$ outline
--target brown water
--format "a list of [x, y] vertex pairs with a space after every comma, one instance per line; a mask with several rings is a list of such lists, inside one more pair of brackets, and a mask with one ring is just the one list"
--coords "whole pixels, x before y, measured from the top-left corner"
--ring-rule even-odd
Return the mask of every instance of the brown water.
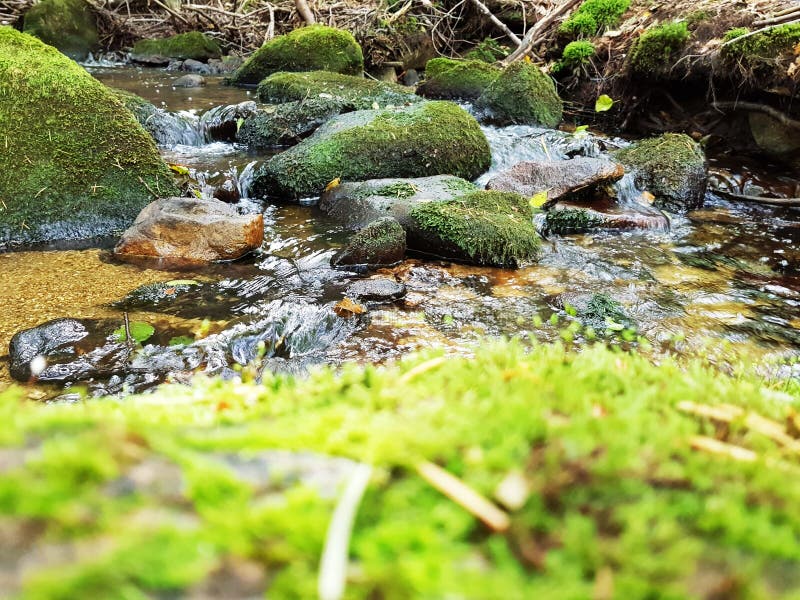
[[[755, 361], [798, 357], [800, 343], [800, 210], [733, 203], [708, 193], [705, 207], [684, 217], [673, 217], [670, 232], [607, 233], [548, 238], [541, 263], [515, 271], [410, 259], [378, 274], [405, 282], [408, 292], [404, 301], [371, 309], [368, 319], [343, 339], [331, 335], [329, 346], [322, 346], [322, 360], [335, 364], [348, 360], [379, 362], [434, 345], [465, 353], [485, 335], [514, 335], [545, 340], [557, 339], [566, 322], [559, 297], [603, 293], [619, 300], [658, 354], [665, 348], [721, 361], [744, 353]], [[329, 306], [343, 297], [346, 285], [362, 276], [330, 270], [327, 261], [348, 236], [312, 206], [265, 206], [266, 240], [261, 253], [244, 261], [210, 267], [187, 275], [116, 263], [104, 249], [0, 253], [0, 306], [0, 355], [4, 354], [12, 333], [58, 317], [122, 320], [122, 310], [109, 306], [140, 285], [190, 276], [202, 284], [195, 295], [161, 312], [132, 312], [131, 317], [164, 329], [195, 330], [205, 317], [213, 323], [212, 333], [265, 316], [276, 301], [305, 306]], [[95, 75], [108, 84], [132, 91], [172, 110], [199, 110], [249, 99], [246, 91], [221, 86], [217, 78], [201, 89], [178, 89], [169, 85], [180, 73], [127, 69], [95, 69]], [[756, 185], [785, 194], [796, 191], [797, 182], [791, 175], [738, 159], [717, 158], [711, 160], [713, 186], [744, 193]], [[164, 149], [166, 158], [212, 174], [232, 169], [239, 173], [249, 161], [262, 159], [227, 143]], [[495, 151], [495, 169], [547, 150], [544, 139], [555, 134], [523, 128], [486, 129]], [[0, 386], [9, 381], [4, 361], [0, 358]], [[547, 323], [553, 313], [561, 317], [557, 324]]]

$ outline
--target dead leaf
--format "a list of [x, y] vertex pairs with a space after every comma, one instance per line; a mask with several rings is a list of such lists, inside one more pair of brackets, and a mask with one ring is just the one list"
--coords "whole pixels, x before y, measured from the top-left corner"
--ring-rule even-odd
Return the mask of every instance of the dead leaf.
[[366, 309], [364, 306], [357, 303], [349, 298], [344, 298], [343, 300], [336, 304], [333, 310], [340, 318], [351, 318], [365, 313]]

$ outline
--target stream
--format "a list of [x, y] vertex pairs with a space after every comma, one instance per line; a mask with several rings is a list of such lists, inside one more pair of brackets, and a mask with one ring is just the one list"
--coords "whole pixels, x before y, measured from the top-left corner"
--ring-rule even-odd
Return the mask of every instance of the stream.
[[[381, 363], [433, 345], [464, 354], [486, 336], [513, 335], [545, 341], [558, 340], [569, 317], [562, 308], [566, 299], [604, 293], [621, 302], [654, 353], [676, 352], [722, 362], [742, 356], [763, 365], [773, 365], [772, 375], [798, 376], [793, 366], [800, 348], [800, 209], [730, 202], [708, 191], [704, 207], [685, 216], [670, 215], [670, 230], [548, 236], [540, 263], [517, 271], [414, 259], [376, 273], [405, 283], [406, 295], [398, 301], [369, 305], [367, 315], [346, 320], [332, 310], [348, 293], [349, 285], [368, 276], [330, 268], [330, 258], [350, 236], [311, 203], [300, 205], [264, 204], [246, 197], [253, 166], [268, 158], [231, 143], [204, 143], [199, 116], [212, 108], [254, 99], [254, 93], [222, 85], [221, 78], [209, 77], [203, 88], [174, 88], [171, 83], [183, 73], [127, 67], [88, 67], [94, 76], [109, 85], [136, 93], [164, 109], [181, 114], [186, 127], [183, 143], [161, 148], [165, 161], [186, 166], [208, 194], [225, 179], [233, 181], [243, 198], [237, 206], [242, 212], [263, 211], [266, 231], [264, 245], [257, 255], [193, 271], [165, 270], [120, 263], [110, 254], [116, 238], [0, 254], [0, 305], [0, 389], [10, 383], [7, 350], [13, 333], [63, 316], [119, 326], [126, 312], [131, 321], [149, 323], [156, 331], [131, 361], [131, 375], [95, 380], [65, 392], [63, 384], [39, 384], [28, 389], [31, 398], [72, 400], [83, 394], [100, 395], [143, 390], [164, 380], [185, 381], [196, 370], [233, 377], [233, 365], [298, 373], [317, 363], [337, 365], [347, 361]], [[494, 153], [492, 170], [477, 181], [483, 184], [493, 173], [524, 160], [564, 157], [575, 144], [587, 151], [626, 143], [594, 133], [581, 138], [565, 132], [518, 126], [502, 128], [483, 127]], [[798, 183], [784, 168], [728, 156], [710, 156], [711, 187], [744, 194], [755, 188], [798, 197]], [[144, 286], [167, 282], [168, 296], [145, 300], [128, 294]], [[618, 185], [622, 194], [639, 194], [625, 177]]]

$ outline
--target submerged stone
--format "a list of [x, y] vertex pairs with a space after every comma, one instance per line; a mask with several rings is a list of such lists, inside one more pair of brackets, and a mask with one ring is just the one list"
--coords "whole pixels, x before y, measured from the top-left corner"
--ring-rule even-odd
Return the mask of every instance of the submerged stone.
[[369, 224], [352, 237], [345, 248], [332, 257], [331, 262], [332, 266], [388, 266], [402, 261], [405, 255], [406, 247], [406, 232], [394, 218], [384, 217]]
[[614, 158], [634, 172], [636, 184], [655, 195], [655, 205], [665, 210], [682, 213], [702, 206], [706, 189], [708, 174], [704, 152], [700, 146], [686, 134], [667, 133], [657, 137], [638, 141], [630, 146], [614, 153]]
[[[11, 376], [19, 381], [27, 381], [32, 377], [31, 362], [38, 357], [46, 359], [57, 355], [62, 356], [75, 356], [74, 344], [88, 336], [89, 332], [86, 325], [80, 321], [73, 319], [63, 318], [46, 322], [36, 327], [19, 332], [12, 337], [9, 348], [9, 364]], [[47, 363], [43, 362], [35, 375], [39, 375]]]
[[601, 201], [583, 205], [570, 202], [560, 202], [547, 211], [544, 218], [544, 230], [548, 233], [562, 234], [583, 233], [599, 230], [615, 230], [622, 231], [639, 229], [657, 231], [669, 231], [669, 218], [657, 208], [637, 203], [620, 204], [608, 198]]
[[109, 89], [64, 55], [31, 36], [17, 32], [9, 27], [0, 27], [0, 120], [3, 137], [3, 151], [0, 155], [0, 196], [4, 203], [0, 216], [0, 245], [18, 242], [34, 242], [104, 235], [129, 224], [140, 210], [158, 194], [176, 194], [178, 190], [152, 139]]
[[198, 141], [198, 132], [194, 124], [179, 114], [170, 112], [156, 106], [138, 95], [118, 89], [108, 88], [112, 93], [127, 109], [131, 111], [141, 125], [159, 146], [172, 146], [183, 143]]
[[402, 298], [406, 293], [406, 286], [403, 284], [392, 279], [384, 277], [376, 277], [376, 278], [360, 280], [354, 283], [348, 287], [345, 293], [348, 298], [353, 298], [364, 302], [381, 303], [393, 302]]
[[201, 61], [207, 61], [213, 58], [218, 59], [223, 55], [216, 40], [200, 32], [195, 31], [176, 35], [162, 39], [153, 39], [141, 40], [135, 44], [132, 50], [131, 59], [137, 62], [148, 62], [148, 57], [161, 57], [185, 60], [190, 59]]
[[172, 84], [174, 87], [185, 88], [193, 88], [205, 86], [206, 82], [205, 78], [198, 74], [187, 74], [176, 79]]
[[303, 27], [269, 41], [260, 48], [238, 68], [230, 78], [232, 85], [256, 84], [268, 76], [279, 71], [314, 71], [321, 70], [352, 75], [362, 75], [364, 63], [361, 47], [350, 32], [322, 25], [312, 25]]
[[182, 264], [203, 264], [216, 261], [236, 259], [261, 246], [264, 232], [262, 214], [240, 215], [229, 205], [215, 199], [201, 200], [189, 198], [167, 198], [152, 203], [141, 212], [130, 229], [126, 231], [114, 249], [115, 255], [123, 259], [138, 258], [164, 259]]
[[343, 105], [338, 99], [328, 98], [314, 98], [297, 102], [288, 102], [260, 110], [244, 120], [236, 135], [236, 140], [254, 150], [270, 149], [276, 146], [296, 144], [329, 120], [342, 112]]
[[452, 99], [476, 99], [502, 74], [502, 70], [481, 60], [457, 60], [445, 58], [434, 58], [427, 63], [425, 71], [425, 79], [416, 91], [419, 95], [429, 98]]
[[563, 104], [556, 90], [552, 79], [533, 64], [520, 61], [509, 65], [502, 73], [485, 91], [476, 102], [476, 107], [485, 111], [488, 119], [497, 124], [502, 125], [516, 124], [543, 125], [547, 127], [556, 127], [562, 119]]
[[77, 61], [86, 59], [91, 52], [98, 48], [98, 36], [96, 20], [85, 0], [42, 0], [31, 7], [25, 14], [24, 18], [23, 31], [38, 38], [47, 44], [55, 47], [65, 55]]
[[476, 120], [456, 104], [445, 102], [426, 102], [402, 108], [381, 110], [358, 111], [335, 117], [298, 145], [274, 157], [256, 171], [252, 189], [256, 196], [288, 200], [318, 195], [337, 178], [354, 181], [391, 177], [413, 177], [448, 174], [468, 179], [475, 179], [490, 166], [491, 157], [488, 143]]

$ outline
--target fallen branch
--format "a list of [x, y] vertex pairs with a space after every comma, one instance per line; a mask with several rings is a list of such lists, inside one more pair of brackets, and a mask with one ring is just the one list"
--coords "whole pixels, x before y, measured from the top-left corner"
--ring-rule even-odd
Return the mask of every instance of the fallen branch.
[[783, 25], [800, 23], [800, 18], [794, 19], [780, 23], [767, 26], [734, 38], [720, 45], [720, 50], [726, 47], [758, 34]]
[[308, 25], [314, 24], [316, 20], [313, 13], [307, 4], [306, 0], [295, 0], [296, 10], [297, 8], [298, 13]]
[[758, 196], [753, 196], [734, 193], [725, 191], [720, 189], [712, 188], [711, 192], [721, 196], [732, 200], [757, 203], [778, 206], [786, 206], [791, 207], [800, 206], [800, 198], [773, 198]]
[[800, 130], [800, 121], [792, 119], [780, 111], [770, 106], [758, 103], [748, 102], [736, 102], [716, 102], [712, 103], [712, 107], [721, 111], [728, 110], [742, 110], [754, 112], [761, 112], [770, 116], [780, 122], [781, 124], [794, 129]]
[[581, 0], [565, 0], [563, 3], [553, 9], [531, 27], [522, 40], [518, 48], [501, 62], [506, 65], [522, 58], [529, 53], [536, 44], [540, 43], [543, 38], [544, 34], [554, 21], [568, 12], [575, 6], [581, 2]]
[[491, 12], [485, 4], [479, 0], [471, 0], [473, 4], [477, 7], [479, 11], [491, 20], [493, 24], [494, 24], [505, 33], [507, 37], [513, 41], [518, 47], [522, 45], [522, 40], [515, 34], [501, 21], [493, 14]]
[[742, 462], [755, 462], [758, 457], [756, 453], [743, 447], [730, 444], [705, 436], [695, 436], [690, 439], [690, 444], [693, 449], [707, 452], [713, 454], [727, 457]]

